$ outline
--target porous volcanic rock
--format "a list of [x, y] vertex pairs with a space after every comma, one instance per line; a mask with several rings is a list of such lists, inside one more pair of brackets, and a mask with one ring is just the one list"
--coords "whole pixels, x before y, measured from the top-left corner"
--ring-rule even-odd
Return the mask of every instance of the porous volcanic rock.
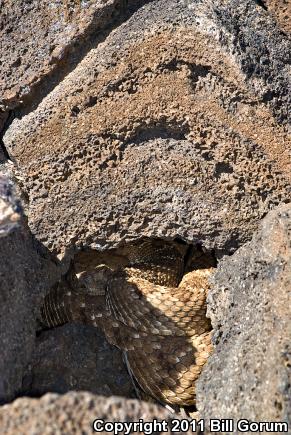
[[290, 81], [286, 61], [290, 43], [264, 9], [252, 1], [199, 1], [155, 0], [142, 7], [86, 56], [70, 74], [41, 102], [36, 110], [13, 123], [4, 136], [5, 148], [23, 173], [25, 190], [29, 198], [29, 224], [34, 235], [52, 251], [59, 254], [72, 247], [105, 249], [142, 236], [172, 239], [177, 237], [215, 249], [218, 256], [222, 252], [231, 252], [251, 237], [260, 220], [268, 210], [288, 199], [290, 194], [290, 161], [287, 136], [288, 113], [286, 106]]
[[262, 2], [263, 7], [265, 7], [276, 19], [281, 29], [288, 34], [290, 34], [291, 32], [291, 4], [290, 0], [261, 0]]
[[18, 200], [14, 195], [11, 181], [0, 174], [0, 313], [0, 341], [1, 347], [0, 370], [0, 403], [13, 399], [22, 386], [22, 379], [32, 353], [35, 336], [35, 321], [37, 310], [41, 299], [58, 277], [58, 270], [56, 265], [50, 260], [45, 248], [35, 241], [30, 232], [21, 211], [21, 207]]
[[290, 302], [291, 288], [291, 204], [276, 208], [262, 222], [260, 228], [251, 241], [238, 250], [233, 256], [224, 258], [220, 263], [217, 271], [213, 278], [214, 285], [209, 294], [208, 303], [208, 312], [214, 328], [215, 351], [209, 360], [198, 382], [197, 389], [198, 408], [203, 418], [219, 418], [246, 419], [253, 421], [291, 421], [291, 391], [290, 387], [291, 373], [291, 306]]
[[[124, 399], [116, 397], [107, 398], [83, 392], [71, 392], [61, 396], [54, 394], [48, 394], [39, 399], [31, 399], [25, 398], [17, 399], [13, 404], [3, 406], [0, 410], [0, 434], [11, 435], [28, 435], [26, 434], [41, 435], [86, 434], [93, 433], [92, 425], [94, 420], [98, 419], [110, 422], [139, 422], [141, 418], [145, 422], [153, 422], [154, 418], [160, 421], [164, 420], [168, 425], [168, 431], [157, 431], [150, 432], [156, 435], [172, 433], [171, 428], [171, 420], [178, 417], [166, 409], [153, 404], [131, 399]], [[133, 432], [139, 434], [144, 434], [144, 432], [138, 430]], [[98, 433], [104, 434], [109, 432], [102, 431]], [[174, 432], [180, 434], [186, 432]]]
[[[91, 0], [85, 1], [67, 0], [57, 1], [45, 0], [41, 2], [34, 0], [30, 1], [22, 0], [16, 2], [12, 0], [1, 0], [0, 5], [0, 50], [1, 54], [0, 75], [0, 111], [5, 111], [24, 106], [35, 106], [45, 94], [57, 84], [79, 61], [91, 47], [104, 39], [108, 31], [112, 30], [120, 18], [124, 14], [128, 13], [128, 8], [133, 2], [125, 2], [121, 0]], [[0, 130], [1, 128], [1, 115], [0, 117]]]
[[65, 393], [71, 390], [85, 390], [97, 394], [107, 396], [117, 395], [132, 398], [136, 397], [133, 385], [122, 358], [121, 351], [107, 342], [102, 332], [93, 327], [74, 324], [69, 324], [52, 330], [43, 332], [38, 336], [30, 367], [30, 374], [26, 373], [26, 384], [24, 393], [34, 396], [42, 395], [48, 392]]

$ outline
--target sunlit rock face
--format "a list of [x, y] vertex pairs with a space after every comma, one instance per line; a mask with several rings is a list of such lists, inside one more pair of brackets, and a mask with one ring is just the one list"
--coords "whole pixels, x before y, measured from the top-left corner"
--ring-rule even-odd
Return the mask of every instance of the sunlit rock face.
[[286, 96], [288, 78], [283, 54], [288, 44], [265, 10], [252, 2], [226, 2], [171, 2], [148, 2], [106, 38], [104, 42], [90, 51], [71, 73], [63, 79], [31, 113], [13, 122], [3, 138], [6, 148], [25, 176], [24, 188], [29, 198], [29, 224], [35, 236], [54, 252], [60, 253], [71, 247], [106, 248], [141, 236], [171, 238], [179, 237], [187, 241], [198, 242], [219, 252], [231, 252], [249, 238], [267, 211], [288, 198], [290, 164], [286, 150], [287, 138], [286, 134], [287, 112], [282, 103]]
[[[117, 249], [136, 239], [151, 238], [197, 245], [204, 251], [211, 251], [218, 260], [218, 270], [208, 302], [216, 347], [197, 389], [198, 408], [202, 416], [257, 418], [265, 415], [267, 420], [285, 419], [287, 414], [286, 396], [287, 338], [287, 311], [286, 290], [289, 284], [286, 273], [290, 238], [284, 204], [290, 202], [290, 142], [287, 133], [290, 122], [290, 47], [288, 11], [284, 0], [188, 0], [16, 1], [0, 2], [0, 173], [8, 171], [18, 194], [10, 193], [12, 182], [6, 180], [0, 193], [0, 342], [2, 351], [0, 362], [0, 402], [7, 402], [23, 392], [41, 394], [48, 390], [66, 392], [73, 385], [76, 390], [92, 385], [92, 392], [103, 393], [104, 385], [92, 382], [83, 365], [85, 358], [89, 367], [101, 367], [94, 359], [95, 334], [77, 325], [40, 333], [36, 339], [36, 319], [45, 295], [68, 270], [70, 262], [79, 251]], [[42, 421], [40, 432], [61, 414], [60, 426], [62, 431], [63, 409], [73, 409], [77, 429], [82, 427], [82, 403], [96, 403], [96, 409], [110, 408], [113, 400], [70, 392], [65, 398], [52, 396], [38, 402], [22, 399], [15, 406], [21, 422], [24, 413], [35, 422]], [[124, 375], [124, 391], [132, 391], [119, 352], [106, 346], [106, 339], [99, 338], [107, 358], [110, 395], [116, 393], [116, 372]], [[118, 419], [127, 417], [126, 400], [120, 400]], [[135, 420], [142, 416], [144, 405], [136, 401]], [[44, 409], [43, 420], [34, 418], [30, 406], [37, 410]], [[60, 373], [58, 361], [59, 355], [69, 355]], [[54, 405], [54, 411], [46, 421], [46, 403]], [[79, 350], [79, 360], [70, 360], [71, 348]], [[9, 426], [12, 420], [5, 410], [0, 416]], [[62, 379], [55, 389], [54, 373]], [[225, 254], [234, 254], [220, 262]], [[56, 353], [50, 352], [52, 342]]]

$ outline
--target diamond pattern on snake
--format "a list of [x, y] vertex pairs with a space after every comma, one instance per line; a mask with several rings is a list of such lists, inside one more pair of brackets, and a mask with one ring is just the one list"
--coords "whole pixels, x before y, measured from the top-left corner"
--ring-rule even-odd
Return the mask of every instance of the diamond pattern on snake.
[[83, 251], [76, 255], [73, 266], [65, 278], [46, 296], [42, 309], [42, 323], [48, 327], [53, 327], [69, 322], [80, 322], [102, 328], [109, 342], [125, 352], [127, 364], [132, 376], [143, 391], [160, 402], [172, 405], [191, 406], [195, 403], [195, 383], [212, 349], [211, 338], [211, 324], [206, 315], [206, 298], [209, 285], [208, 279], [214, 269], [214, 260], [211, 255], [177, 242], [169, 242], [152, 239], [143, 239], [117, 249], [104, 252], [92, 251]]

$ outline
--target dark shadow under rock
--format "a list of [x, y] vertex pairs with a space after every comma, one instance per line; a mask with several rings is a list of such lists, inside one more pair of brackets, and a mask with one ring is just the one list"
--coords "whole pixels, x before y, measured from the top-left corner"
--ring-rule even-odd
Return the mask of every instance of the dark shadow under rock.
[[74, 324], [68, 324], [61, 327], [42, 332], [37, 339], [36, 346], [31, 365], [31, 369], [24, 380], [24, 393], [33, 396], [39, 396], [48, 392], [65, 393], [71, 390], [84, 390], [105, 396], [118, 395], [128, 397], [135, 397], [133, 386], [129, 375], [124, 365], [121, 352], [107, 342], [102, 332], [94, 327]]

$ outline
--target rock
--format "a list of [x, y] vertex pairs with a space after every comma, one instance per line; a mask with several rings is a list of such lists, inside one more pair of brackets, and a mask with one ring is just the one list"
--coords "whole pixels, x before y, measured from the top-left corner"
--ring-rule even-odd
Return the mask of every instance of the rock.
[[163, 0], [149, 2], [107, 37], [104, 43], [91, 50], [72, 72], [41, 102], [36, 110], [19, 120], [15, 119], [3, 138], [6, 148], [21, 170], [25, 179], [24, 188], [29, 198], [29, 224], [35, 237], [54, 253], [61, 255], [71, 248], [106, 249], [140, 237], [181, 238], [192, 243], [200, 243], [208, 249], [215, 249], [218, 256], [232, 252], [251, 237], [262, 217], [279, 203], [288, 201], [290, 193], [290, 161], [287, 136], [288, 111], [286, 107], [290, 82], [286, 61], [290, 41], [280, 32], [267, 12], [252, 1], [210, 1], [201, 3], [194, 1]]
[[114, 28], [121, 16], [127, 13], [124, 0], [72, 1], [44, 1], [40, 3], [36, 0], [29, 1], [21, 0], [16, 2], [9, 0], [1, 3], [0, 14], [0, 49], [1, 53], [0, 80], [1, 95], [0, 100], [0, 110], [5, 111], [24, 106], [36, 106], [45, 93], [49, 92], [78, 62], [90, 48], [92, 44], [96, 44], [104, 39], [106, 33]]
[[[154, 0], [150, 1], [122, 0], [47, 2], [9, 0], [0, 2], [1, 63], [0, 68], [0, 163], [11, 159], [13, 175], [23, 196], [29, 227], [9, 182], [0, 180], [0, 342], [3, 350], [0, 362], [0, 401], [11, 400], [26, 387], [37, 394], [56, 388], [66, 391], [78, 377], [74, 386], [102, 391], [106, 383], [113, 392], [117, 385], [110, 372], [103, 386], [83, 371], [82, 358], [90, 362], [92, 370], [102, 370], [93, 354], [102, 343], [89, 331], [90, 340], [85, 342], [81, 327], [71, 326], [40, 334], [35, 352], [35, 319], [43, 296], [67, 269], [72, 256], [80, 249], [110, 249], [142, 237], [156, 237], [165, 240], [181, 239], [214, 251], [218, 258], [231, 253], [250, 239], [264, 216], [278, 205], [290, 202], [290, 143], [287, 133], [290, 122], [290, 40], [284, 2], [264, 0]], [[215, 332], [216, 350], [200, 382], [199, 407], [205, 416], [244, 416], [286, 419], [287, 412], [287, 327], [287, 262], [290, 252], [287, 218], [287, 207], [271, 214], [253, 240], [220, 264], [209, 305]], [[75, 411], [82, 410], [84, 395], [78, 393], [36, 401], [25, 399], [19, 401], [19, 411], [15, 420], [1, 412], [6, 424], [15, 434], [15, 424], [21, 425], [21, 414], [30, 418], [23, 426], [37, 425], [43, 434], [55, 422], [63, 421], [68, 432], [83, 424]], [[121, 374], [119, 354], [103, 349], [106, 362]], [[61, 355], [71, 357], [78, 352], [78, 359], [60, 361]], [[112, 402], [93, 398], [110, 407]], [[57, 373], [61, 382], [53, 384]]]
[[101, 331], [93, 327], [71, 324], [51, 330], [42, 332], [36, 341], [36, 345], [31, 364], [31, 372], [26, 378], [26, 386], [24, 393], [34, 396], [42, 395], [48, 392], [65, 393], [71, 390], [85, 390], [97, 394], [107, 396], [117, 395], [125, 397], [135, 397], [134, 387], [122, 359], [122, 354], [119, 350], [108, 343]]
[[35, 336], [35, 321], [37, 310], [45, 293], [58, 278], [57, 266], [53, 263], [43, 247], [35, 241], [28, 229], [24, 218], [21, 213], [21, 207], [13, 192], [12, 183], [4, 176], [0, 174], [0, 231], [1, 235], [0, 242], [0, 332], [1, 353], [0, 364], [0, 403], [13, 399], [22, 386], [22, 379], [32, 353]]
[[263, 5], [275, 18], [277, 20], [280, 27], [286, 34], [290, 34], [291, 32], [291, 4], [289, 0], [262, 0]]
[[[54, 394], [48, 394], [39, 399], [32, 399], [24, 398], [18, 399], [12, 404], [0, 408], [0, 434], [13, 435], [16, 433], [20, 435], [32, 434], [36, 435], [87, 434], [93, 433], [92, 426], [95, 419], [103, 420], [109, 422], [115, 423], [124, 422], [139, 422], [141, 418], [145, 422], [152, 423], [154, 419], [167, 422], [168, 428], [171, 428], [171, 420], [178, 417], [164, 408], [151, 404], [136, 400], [124, 399], [116, 397], [107, 398], [100, 396], [95, 396], [89, 393], [81, 392], [71, 392], [61, 396]], [[160, 434], [174, 433], [170, 430], [157, 430], [149, 431], [151, 427], [147, 426], [147, 433]], [[133, 433], [141, 434], [146, 433], [141, 430], [137, 430]], [[181, 434], [186, 432], [177, 431], [176, 433]], [[109, 433], [103, 431], [99, 433]], [[125, 433], [120, 431], [115, 433]]]
[[7, 177], [0, 173], [0, 237], [6, 237], [10, 232], [19, 227], [19, 225], [21, 218], [21, 207], [13, 191], [13, 186], [11, 182]]
[[251, 241], [238, 250], [233, 256], [223, 258], [214, 277], [214, 288], [209, 292], [208, 311], [214, 330], [215, 351], [209, 360], [198, 382], [197, 391], [197, 406], [203, 418], [219, 418], [246, 419], [253, 421], [291, 421], [291, 392], [290, 388], [291, 332], [290, 323], [291, 313], [290, 302], [291, 280], [291, 205], [289, 204], [270, 212]]

